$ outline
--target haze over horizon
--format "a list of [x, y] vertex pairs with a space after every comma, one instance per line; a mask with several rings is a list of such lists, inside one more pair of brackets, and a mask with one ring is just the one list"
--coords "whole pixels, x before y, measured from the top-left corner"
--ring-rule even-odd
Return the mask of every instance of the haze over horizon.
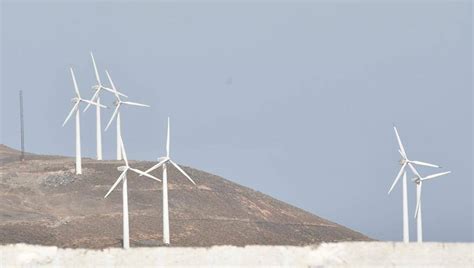
[[[94, 78], [89, 52], [93, 51], [103, 80], [106, 82], [105, 69], [109, 70], [117, 87], [129, 96], [129, 100], [149, 104], [152, 108], [126, 107], [122, 113], [123, 137], [130, 160], [154, 160], [164, 153], [166, 117], [171, 116], [171, 153], [176, 162], [218, 175], [254, 189], [380, 240], [402, 240], [401, 184], [388, 197], [387, 192], [400, 167], [398, 149], [392, 125], [396, 123], [409, 158], [441, 165], [443, 169], [420, 169], [423, 175], [450, 170], [453, 174], [425, 183], [423, 190], [424, 241], [473, 241], [474, 192], [472, 178], [472, 114], [472, 3], [468, 1], [451, 2], [383, 3], [203, 3], [34, 3], [3, 1], [1, 5], [1, 143], [19, 149], [18, 90], [23, 89], [25, 101], [26, 151], [43, 154], [74, 155], [74, 127], [72, 121], [62, 129], [61, 124], [69, 111], [74, 91], [68, 68], [73, 66], [83, 97], [91, 97]], [[95, 157], [95, 114], [92, 110], [82, 114], [82, 149], [84, 157]], [[111, 127], [103, 136], [105, 159], [115, 158], [115, 129]], [[410, 239], [416, 240], [414, 213], [415, 203], [414, 184], [409, 183]], [[111, 115], [111, 109], [102, 113], [103, 128]], [[104, 104], [111, 105], [112, 95], [103, 94]]]

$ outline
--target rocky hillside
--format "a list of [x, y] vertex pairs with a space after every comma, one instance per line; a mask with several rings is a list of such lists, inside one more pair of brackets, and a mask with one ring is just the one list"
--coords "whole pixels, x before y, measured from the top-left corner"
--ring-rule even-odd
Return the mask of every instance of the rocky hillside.
[[[27, 154], [25, 162], [18, 161], [19, 152], [0, 144], [0, 238], [0, 244], [19, 243], [54, 245], [61, 247], [101, 248], [121, 246], [122, 229], [121, 186], [106, 199], [102, 198], [119, 175], [117, 168], [123, 162], [113, 161], [98, 161], [90, 159], [83, 159], [83, 175], [74, 175], [74, 162], [72, 158]], [[275, 199], [269, 196], [208, 173], [191, 168], [183, 167], [186, 172], [196, 179], [197, 186], [191, 184], [173, 168], [168, 168], [171, 244], [175, 246], [248, 245], [253, 244], [276, 245], [304, 245], [322, 242], [371, 240], [366, 236]], [[129, 173], [128, 179], [130, 220], [130, 237], [132, 246], [160, 246], [162, 238], [162, 216], [161, 183]], [[153, 165], [153, 162], [131, 161], [129, 165], [141, 169], [145, 169]], [[156, 177], [161, 178], [161, 168], [153, 173]]]

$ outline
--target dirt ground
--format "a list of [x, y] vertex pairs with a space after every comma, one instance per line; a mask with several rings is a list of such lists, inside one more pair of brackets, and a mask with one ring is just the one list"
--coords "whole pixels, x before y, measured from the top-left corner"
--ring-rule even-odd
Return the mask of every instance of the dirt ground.
[[[63, 247], [100, 249], [110, 247], [120, 247], [122, 234], [122, 214], [121, 185], [107, 199], [103, 198], [120, 173], [116, 168], [124, 163], [117, 161], [98, 161], [90, 159], [83, 159], [83, 175], [74, 175], [74, 159], [56, 156], [45, 156], [28, 154], [24, 162], [18, 161], [19, 152], [0, 144], [0, 219], [0, 244], [23, 243]], [[306, 245], [323, 242], [350, 241], [364, 241], [372, 240], [364, 235], [277, 200], [269, 196], [208, 173], [191, 168], [182, 168], [196, 180], [197, 186], [191, 184], [173, 168], [168, 168], [171, 245], [175, 246], [250, 245]], [[128, 180], [130, 223], [130, 237], [132, 246], [160, 246], [162, 238], [162, 194], [161, 183], [129, 173]], [[144, 170], [152, 166], [154, 162], [130, 161], [130, 166]], [[161, 179], [161, 168], [152, 174]]]

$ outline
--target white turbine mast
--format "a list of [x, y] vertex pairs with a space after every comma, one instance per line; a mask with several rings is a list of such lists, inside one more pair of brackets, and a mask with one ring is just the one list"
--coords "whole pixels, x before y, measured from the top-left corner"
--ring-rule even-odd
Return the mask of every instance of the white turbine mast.
[[403, 241], [407, 244], [409, 241], [409, 230], [408, 207], [407, 190], [406, 167], [408, 166], [414, 174], [418, 174], [417, 170], [415, 169], [414, 165], [441, 168], [437, 165], [419, 161], [409, 160], [396, 127], [393, 126], [399, 147], [398, 151], [401, 156], [400, 164], [401, 166], [400, 170], [395, 179], [388, 192], [390, 194], [399, 180], [403, 173], [402, 205], [403, 209]]
[[76, 174], [82, 174], [81, 152], [80, 123], [80, 117], [79, 106], [81, 102], [83, 102], [94, 105], [100, 107], [106, 108], [106, 106], [81, 98], [79, 90], [77, 84], [73, 69], [70, 67], [70, 71], [72, 78], [76, 95], [77, 96], [71, 99], [74, 104], [72, 108], [62, 125], [63, 127], [71, 117], [74, 112], [76, 113], [76, 119], [75, 117], [76, 123], [76, 169], [75, 167]]
[[122, 181], [122, 190], [123, 212], [123, 248], [127, 250], [130, 246], [129, 239], [129, 223], [128, 204], [127, 181], [127, 172], [130, 170], [140, 175], [143, 175], [154, 180], [161, 182], [161, 180], [151, 175], [137, 169], [130, 167], [128, 161], [124, 145], [120, 135], [119, 140], [120, 144], [123, 155], [125, 166], [121, 166], [116, 169], [122, 172], [116, 181], [104, 197], [107, 198], [111, 192], [115, 189], [118, 184]]
[[163, 168], [163, 188], [162, 186], [163, 192], [163, 243], [169, 246], [170, 242], [169, 220], [168, 199], [168, 191], [167, 168], [168, 163], [172, 165], [181, 173], [192, 183], [196, 185], [194, 181], [181, 167], [171, 160], [170, 155], [170, 120], [168, 116], [167, 132], [166, 149], [166, 156], [158, 158], [158, 163], [149, 169], [144, 172], [148, 173], [162, 166]]
[[122, 105], [122, 104], [134, 106], [146, 107], [150, 107], [149, 105], [126, 101], [122, 101], [114, 84], [108, 71], [106, 69], [106, 73], [109, 81], [111, 85], [116, 98], [115, 102], [114, 100], [115, 109], [112, 116], [109, 121], [105, 129], [106, 132], [107, 130], [111, 124], [114, 118], [116, 118], [117, 134], [117, 160], [122, 160], [122, 156], [120, 142], [119, 142], [121, 134], [121, 128], [120, 109]]
[[[115, 93], [113, 90], [102, 85], [101, 81], [95, 60], [92, 52], [90, 52], [91, 57], [94, 69], [95, 76], [97, 84], [92, 87], [95, 92], [90, 100], [100, 104], [100, 91], [105, 90], [110, 92]], [[103, 160], [102, 149], [102, 138], [101, 131], [102, 133], [101, 120], [101, 115], [100, 106], [96, 106], [96, 150], [97, 160]], [[84, 112], [90, 107], [90, 103], [85, 107]], [[117, 94], [127, 97], [127, 96], [117, 91]]]

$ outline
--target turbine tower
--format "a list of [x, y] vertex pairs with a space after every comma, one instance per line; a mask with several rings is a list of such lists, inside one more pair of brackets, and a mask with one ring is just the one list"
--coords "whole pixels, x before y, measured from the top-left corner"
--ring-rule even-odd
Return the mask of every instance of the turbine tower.
[[121, 136], [120, 135], [119, 140], [120, 144], [123, 155], [125, 166], [121, 166], [116, 169], [122, 172], [121, 174], [113, 185], [104, 197], [107, 198], [111, 192], [115, 189], [118, 184], [122, 181], [122, 191], [123, 213], [123, 248], [127, 250], [130, 246], [129, 239], [129, 218], [128, 209], [127, 176], [127, 172], [130, 170], [138, 174], [143, 175], [157, 181], [161, 182], [161, 180], [151, 175], [137, 169], [130, 167], [128, 161], [123, 143]]
[[402, 205], [403, 207], [403, 241], [408, 244], [409, 240], [409, 229], [408, 208], [407, 191], [407, 187], [406, 168], [407, 166], [411, 169], [414, 174], [419, 174], [413, 165], [432, 167], [439, 168], [439, 166], [425, 162], [409, 160], [406, 153], [405, 149], [403, 145], [396, 127], [393, 126], [399, 147], [399, 153], [401, 156], [400, 164], [401, 166], [400, 170], [395, 179], [388, 192], [389, 195], [394, 188], [403, 173]]
[[70, 118], [75, 111], [76, 115], [76, 156], [76, 174], [82, 174], [81, 159], [81, 152], [80, 129], [80, 117], [79, 106], [81, 102], [82, 102], [106, 108], [106, 106], [87, 100], [81, 98], [75, 77], [72, 67], [70, 70], [73, 82], [76, 95], [72, 100], [74, 104], [73, 107], [63, 123], [63, 127]]
[[167, 132], [166, 149], [166, 156], [158, 158], [158, 163], [149, 169], [145, 171], [146, 174], [162, 166], [163, 168], [163, 212], [163, 243], [169, 246], [170, 242], [169, 221], [168, 198], [168, 191], [167, 168], [168, 163], [172, 165], [181, 173], [192, 183], [196, 186], [196, 184], [188, 174], [180, 167], [174, 162], [170, 158], [170, 120], [168, 116]]
[[20, 120], [21, 144], [21, 150], [20, 161], [24, 161], [25, 160], [24, 156], [25, 151], [24, 142], [24, 123], [23, 104], [23, 95], [22, 90], [19, 91], [20, 107]]
[[[116, 93], [111, 89], [103, 86], [101, 82], [99, 74], [95, 60], [92, 52], [90, 52], [91, 57], [94, 69], [96, 81], [97, 84], [92, 87], [95, 91], [91, 101], [95, 101], [96, 103], [100, 104], [100, 91], [105, 90], [114, 93]], [[96, 106], [96, 150], [97, 160], [103, 160], [102, 151], [102, 138], [101, 134], [102, 130], [101, 123], [101, 115], [100, 106]], [[89, 103], [84, 110], [84, 113], [90, 107]], [[117, 94], [127, 97], [127, 96], [117, 91]]]
[[116, 98], [116, 101], [114, 102], [115, 108], [114, 112], [107, 125], [105, 129], [105, 131], [108, 129], [114, 118], [116, 118], [117, 132], [117, 154], [116, 159], [118, 160], [122, 160], [122, 156], [120, 143], [121, 129], [120, 108], [122, 104], [131, 105], [131, 106], [150, 107], [149, 105], [142, 104], [134, 102], [124, 101], [121, 100], [120, 95], [116, 89], [114, 84], [107, 70], [106, 73], [109, 81], [111, 85]]
[[415, 213], [415, 217], [417, 221], [417, 242], [422, 244], [423, 240], [422, 222], [421, 205], [421, 197], [422, 187], [423, 181], [449, 174], [451, 171], [444, 172], [431, 175], [424, 177], [422, 177], [415, 169], [415, 176], [416, 177], [411, 180], [416, 184], [416, 200], [417, 198]]

